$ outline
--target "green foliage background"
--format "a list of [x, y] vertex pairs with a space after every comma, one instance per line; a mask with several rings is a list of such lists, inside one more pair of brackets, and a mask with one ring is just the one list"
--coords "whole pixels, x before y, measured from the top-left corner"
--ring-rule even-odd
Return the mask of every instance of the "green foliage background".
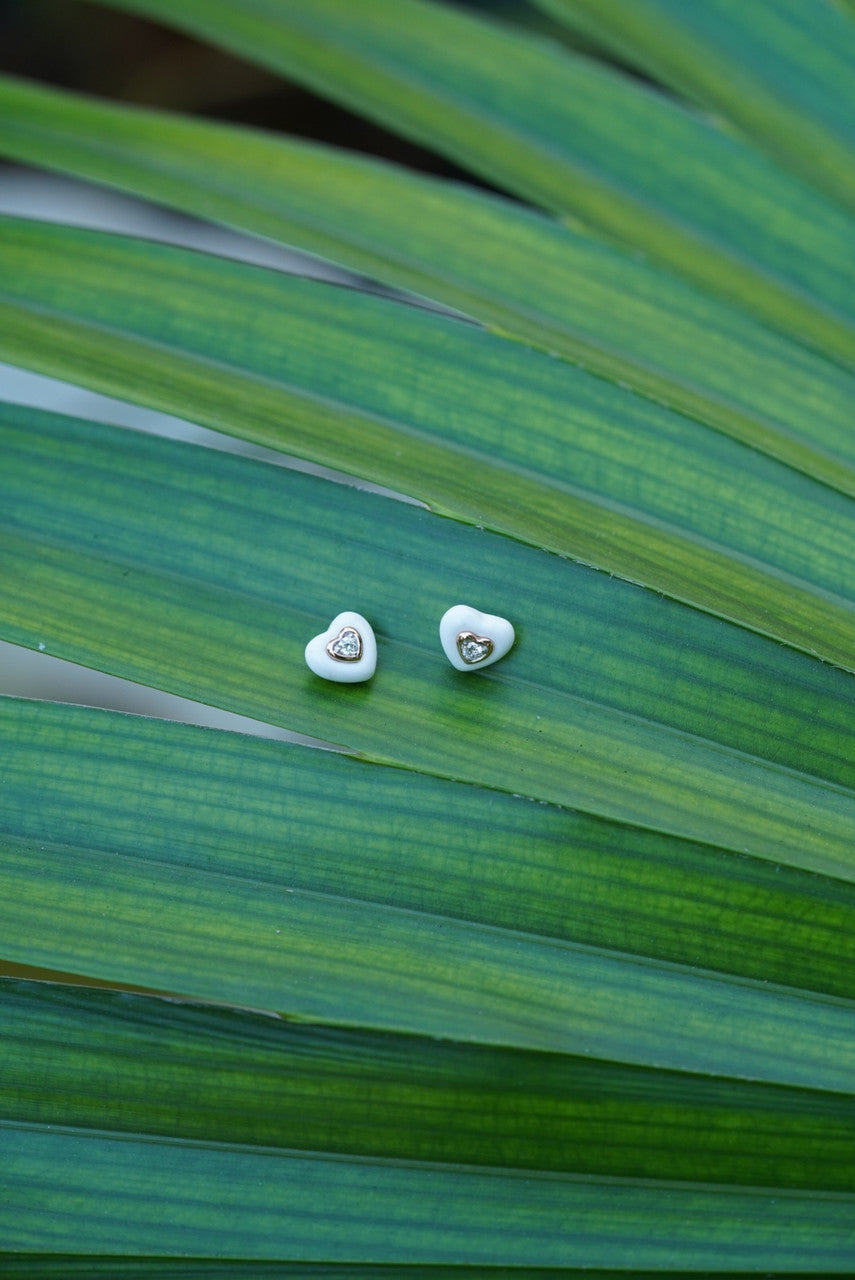
[[[77, 707], [2, 698], [0, 1106], [3, 1158], [0, 1237], [4, 1275], [218, 1276], [851, 1274], [855, 1267], [855, 447], [852, 428], [855, 351], [855, 24], [851, 7], [809, 0], [542, 0], [542, 8], [604, 58], [508, 24], [422, 0], [121, 0], [111, 6], [162, 20], [301, 82], [455, 161], [505, 195], [281, 136], [89, 99], [6, 76], [0, 80], [0, 147], [7, 157], [90, 179], [320, 255], [415, 296], [383, 298], [161, 244], [22, 219], [0, 218], [0, 357], [398, 490], [416, 505], [294, 470], [11, 404], [0, 406], [0, 638], [324, 739], [337, 753]], [[370, 686], [327, 686], [302, 665], [303, 645], [345, 606], [365, 613], [377, 630], [380, 665]], [[439, 615], [458, 600], [513, 618], [519, 640], [507, 660], [472, 678], [449, 668], [435, 638]]]

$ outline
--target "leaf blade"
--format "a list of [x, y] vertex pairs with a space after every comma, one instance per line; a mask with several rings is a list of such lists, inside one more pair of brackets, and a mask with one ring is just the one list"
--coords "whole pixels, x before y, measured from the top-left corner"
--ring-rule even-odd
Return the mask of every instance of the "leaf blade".
[[[847, 561], [855, 554], [851, 503], [738, 445], [547, 358], [441, 317], [219, 260], [138, 242], [9, 220], [2, 309], [9, 320], [0, 347], [10, 359], [60, 374], [340, 468], [424, 499], [438, 512], [494, 528], [709, 609], [849, 668], [855, 663], [855, 609], [836, 592], [852, 590]], [[663, 488], [656, 469], [667, 459], [678, 486]], [[780, 485], [786, 485], [790, 510], [785, 519], [780, 506]], [[797, 495], [805, 529], [794, 528]], [[639, 491], [638, 468], [646, 456], [644, 487]], [[180, 281], [183, 302], [177, 315], [173, 303]], [[723, 531], [738, 545], [716, 545]], [[732, 514], [739, 505], [748, 519], [736, 523]]]
[[855, 27], [832, 3], [806, 7], [791, 0], [766, 0], [748, 7], [717, 0], [702, 7], [685, 8], [669, 0], [655, 0], [632, 6], [613, 0], [604, 5], [583, 0], [537, 0], [538, 5], [578, 30], [593, 35], [676, 90], [720, 112], [784, 163], [835, 198], [855, 209], [855, 185], [852, 180], [855, 140], [850, 124], [855, 105], [852, 88], [855, 65]]
[[[5, 830], [8, 840], [99, 848], [157, 864], [180, 854], [184, 866], [204, 870], [215, 847], [218, 869], [236, 878], [339, 897], [351, 896], [418, 913], [433, 912], [509, 930], [727, 972], [846, 997], [855, 989], [852, 885], [657, 835], [425, 776], [365, 767], [338, 756], [272, 748], [256, 741], [72, 708], [5, 700], [0, 706], [0, 736], [9, 761]], [[287, 793], [288, 840], [268, 796]], [[62, 753], [67, 741], [74, 741], [76, 764], [71, 768]], [[395, 813], [394, 834], [374, 813]], [[182, 779], [180, 788], [167, 786], [157, 771]], [[413, 860], [401, 865], [401, 843], [413, 851]]]
[[[714, 1247], [721, 1262], [732, 1268], [751, 1265], [759, 1250], [771, 1266], [848, 1268], [852, 1259], [851, 1197], [808, 1197], [785, 1193], [744, 1195], [703, 1189], [646, 1187], [609, 1180], [603, 1184], [461, 1171], [439, 1174], [430, 1168], [293, 1157], [283, 1159], [210, 1145], [134, 1141], [103, 1135], [7, 1127], [8, 1165], [16, 1180], [0, 1214], [6, 1240], [19, 1251], [45, 1246], [46, 1237], [28, 1230], [33, 1202], [50, 1203], [53, 1212], [49, 1242], [54, 1249], [165, 1254], [219, 1252], [241, 1257], [323, 1260], [407, 1261], [410, 1265], [447, 1261], [450, 1249], [456, 1261], [484, 1265], [700, 1265]], [[136, 1192], [129, 1204], [119, 1191], [118, 1168]], [[70, 1164], [76, 1169], [76, 1194], [70, 1194], [61, 1171]], [[163, 1176], [182, 1188], [181, 1197], [163, 1198]], [[76, 1209], [82, 1194], [93, 1207], [82, 1222]], [[567, 1231], [567, 1223], [585, 1223], [585, 1236]], [[659, 1222], [661, 1234], [651, 1239], [650, 1220]]]
[[608, 247], [511, 204], [337, 152], [170, 115], [103, 104], [6, 78], [0, 78], [0, 146], [11, 156], [103, 181], [191, 212], [322, 253], [358, 271], [368, 271], [397, 286], [414, 289], [464, 311], [496, 329], [556, 351], [600, 374], [711, 424], [851, 495], [855, 491], [855, 456], [847, 453], [848, 432], [834, 429], [847, 421], [850, 400], [831, 367], [811, 360], [729, 308]]
[[[424, 783], [300, 749], [78, 709], [29, 707], [12, 705], [9, 728], [28, 723], [36, 730], [32, 751], [44, 764], [35, 783], [29, 753], [18, 746], [11, 756], [10, 801], [1, 865], [5, 952], [9, 960], [228, 1003], [276, 1009], [305, 1020], [598, 1058], [644, 1066], [768, 1081], [830, 1092], [849, 1092], [855, 1051], [855, 1017], [851, 998], [835, 999], [729, 975], [745, 970], [747, 952], [724, 927], [723, 974], [694, 967], [700, 957], [684, 948], [681, 966], [565, 941], [567, 924], [544, 937], [542, 907], [512, 904], [530, 861], [525, 828], [547, 835], [554, 825], [572, 841], [575, 823], [563, 815], [546, 823], [512, 803], [450, 784]], [[484, 910], [461, 906], [461, 892], [439, 886], [444, 861], [471, 867], [472, 831], [485, 824], [487, 845], [496, 803], [520, 823], [507, 887], [500, 891], [488, 861], [480, 874], [488, 887]], [[388, 876], [359, 873], [363, 843], [369, 860], [400, 859], [400, 845], [388, 835], [393, 793], [400, 835], [416, 862], [427, 855], [421, 888], [383, 889]], [[129, 795], [151, 796], [152, 813], [164, 815], [148, 842], [140, 844], [134, 803], [115, 799], [106, 764], [121, 739], [132, 764]], [[301, 864], [317, 847], [319, 817], [335, 796], [339, 778], [346, 789], [336, 808], [360, 833], [342, 849], [339, 826], [331, 820], [328, 870], [320, 876]], [[732, 862], [721, 868], [720, 893], [740, 896], [748, 919], [757, 916], [757, 887]], [[204, 834], [193, 827], [198, 796], [224, 793], [221, 810]], [[270, 812], [262, 829], [269, 851], [247, 854], [260, 804]], [[213, 783], [211, 751], [237, 766], [236, 781]], [[599, 922], [605, 943], [623, 945], [619, 913]], [[284, 837], [282, 811], [270, 802], [271, 766], [290, 814]], [[67, 816], [69, 785], [81, 796], [77, 838]], [[572, 913], [574, 888], [562, 865], [559, 902]], [[437, 812], [439, 846], [413, 803]], [[78, 747], [74, 757], [46, 748], [58, 734]], [[656, 863], [667, 850], [660, 842], [647, 869], [664, 888]], [[246, 782], [256, 770], [261, 774], [253, 812]], [[368, 802], [374, 785], [387, 788], [384, 808]], [[158, 766], [168, 743], [176, 744], [168, 774]], [[840, 899], [851, 907], [851, 887], [832, 886]], [[818, 922], [811, 945], [829, 948]], [[772, 891], [772, 920], [786, 901]], [[670, 901], [658, 908], [667, 932]], [[770, 866], [764, 880], [771, 889], [778, 874]], [[96, 830], [99, 847], [79, 842]], [[52, 808], [49, 796], [56, 786], [62, 801]]]
[[[254, 0], [194, 0], [177, 11], [164, 0], [114, 0], [114, 6], [164, 20], [289, 75], [473, 168], [478, 173], [551, 211], [575, 213], [613, 238], [635, 246], [713, 292], [739, 302], [774, 328], [781, 328], [851, 364], [855, 355], [851, 278], [853, 269], [851, 227], [838, 209], [776, 169], [762, 155], [612, 73], [542, 42], [439, 5], [409, 0], [371, 0], [355, 9], [339, 0], [271, 7]], [[784, 209], [799, 223], [798, 232], [775, 239]]]
[[406, 1160], [617, 1176], [851, 1192], [853, 1184], [852, 1135], [855, 1117], [851, 1098], [621, 1068], [609, 1063], [567, 1059], [279, 1021], [245, 1012], [51, 984], [1, 980], [6, 1033], [0, 1051], [3, 1064], [0, 1115], [9, 1120], [239, 1144]]
[[[801, 657], [792, 672], [808, 683], [793, 715], [779, 715], [780, 735], [770, 750], [762, 731], [788, 661], [782, 648], [733, 636], [729, 627], [699, 619], [698, 647], [688, 666], [702, 678], [717, 644], [726, 646], [716, 663], [725, 701], [711, 707], [704, 682], [673, 712], [673, 668], [662, 660], [662, 636], [677, 663], [687, 664], [686, 641], [694, 622], [676, 605], [664, 616], [660, 601], [578, 567], [400, 504], [278, 469], [114, 429], [16, 410], [7, 431], [24, 465], [9, 469], [2, 633], [15, 643], [45, 644], [49, 651], [336, 742], [378, 760], [526, 794], [608, 816], [845, 877], [851, 871], [852, 679]], [[334, 698], [308, 676], [300, 655], [308, 638], [321, 630], [354, 590], [351, 562], [341, 551], [344, 530], [353, 534], [363, 608], [389, 625], [379, 629], [381, 663], [373, 684]], [[462, 686], [446, 663], [432, 634], [455, 582], [461, 599], [479, 599], [488, 586], [492, 605], [522, 624], [523, 640], [497, 671]], [[576, 634], [594, 678], [585, 697], [576, 667], [554, 661]], [[641, 611], [616, 667], [612, 658], [617, 606]], [[818, 734], [815, 689], [825, 689], [823, 733]], [[633, 693], [641, 653], [647, 655], [644, 692]], [[83, 476], [92, 468], [91, 482], [70, 489], [68, 474]], [[322, 588], [331, 611], [325, 618], [317, 599]], [[824, 746], [824, 758], [805, 751], [813, 743]], [[47, 526], [40, 505], [47, 497], [51, 514]], [[588, 592], [594, 613], [581, 612]], [[514, 753], [497, 749], [510, 738]]]

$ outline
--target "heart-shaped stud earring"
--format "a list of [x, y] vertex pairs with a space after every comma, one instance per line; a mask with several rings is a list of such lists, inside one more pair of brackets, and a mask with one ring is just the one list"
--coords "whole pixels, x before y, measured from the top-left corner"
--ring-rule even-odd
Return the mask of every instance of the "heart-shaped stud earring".
[[376, 668], [377, 651], [374, 633], [368, 621], [358, 613], [345, 611], [335, 617], [326, 631], [310, 640], [305, 649], [305, 660], [312, 672], [322, 678], [336, 682], [351, 683], [366, 681], [373, 676]]
[[443, 649], [448, 659], [458, 671], [471, 671], [488, 666], [505, 656], [514, 643], [515, 635], [513, 627], [509, 621], [501, 617], [480, 612], [467, 605], [456, 605], [446, 611], [440, 622], [439, 633]]

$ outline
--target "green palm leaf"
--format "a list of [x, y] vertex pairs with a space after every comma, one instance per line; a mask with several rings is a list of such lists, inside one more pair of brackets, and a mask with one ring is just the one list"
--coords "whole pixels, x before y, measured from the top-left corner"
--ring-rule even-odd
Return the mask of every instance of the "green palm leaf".
[[[326, 149], [0, 80], [0, 150], [93, 179], [322, 254], [464, 313], [454, 316], [152, 243], [14, 219], [0, 219], [0, 357], [338, 469], [346, 483], [69, 417], [0, 404], [0, 637], [326, 740], [333, 752], [76, 707], [0, 698], [0, 1020], [0, 1253], [4, 1275], [456, 1276], [850, 1274], [855, 1264], [855, 533], [852, 435], [853, 221], [843, 207], [848, 15], [780, 0], [742, 12], [714, 0], [700, 13], [644, 2], [651, 26], [635, 38], [628, 6], [548, 0], [548, 6], [744, 130], [746, 142], [617, 73], [511, 28], [418, 0], [192, 3], [122, 0], [296, 76], [559, 215], [580, 214], [594, 230], [571, 230], [532, 209]], [[438, 648], [438, 616], [459, 599], [512, 618], [518, 639], [509, 657], [480, 675], [455, 674]], [[380, 664], [370, 685], [320, 682], [301, 660], [305, 642], [348, 606], [375, 623]], [[419, 500], [416, 505], [356, 488], [367, 479]], [[686, 51], [690, 24], [704, 24], [704, 44]], [[793, 22], [809, 33], [796, 66]]]
[[[582, 1053], [617, 1061], [845, 1092], [851, 1083], [855, 1050], [855, 1019], [850, 1001], [817, 999], [791, 988], [773, 994], [746, 977], [736, 982], [708, 971], [717, 961], [696, 943], [681, 950], [663, 906], [676, 881], [688, 883], [699, 851], [671, 839], [623, 829], [602, 835], [644, 863], [649, 934], [657, 921], [667, 948], [685, 964], [639, 964], [625, 953], [628, 937], [616, 924], [617, 900], [605, 912], [592, 905], [578, 932], [601, 946], [575, 942], [573, 872], [561, 865], [575, 833], [587, 859], [605, 876], [611, 860], [584, 819], [546, 818], [521, 827], [520, 803], [438, 782], [418, 782], [397, 771], [382, 779], [346, 763], [268, 744], [209, 747], [194, 734], [168, 736], [88, 712], [53, 716], [10, 704], [3, 736], [34, 741], [11, 775], [4, 871], [5, 933], [10, 959], [108, 980], [280, 1010], [290, 1016], [560, 1053]], [[248, 820], [241, 805], [261, 813], [273, 778], [287, 801], [288, 823], [318, 840], [326, 810], [327, 870], [300, 871], [311, 841], [294, 839], [286, 855], [298, 868], [284, 876], [271, 856], [228, 854], [223, 839], [200, 832], [175, 844], [174, 830], [193, 831], [192, 814], [201, 794], [219, 793], [215, 831], [230, 831], [233, 847], [245, 851], [250, 832], [263, 830], [272, 850], [283, 819]], [[829, 951], [852, 904], [852, 888], [829, 883], [812, 895], [803, 876], [788, 874], [792, 902], [816, 903], [817, 923], [804, 933], [809, 959], [778, 963], [780, 976], [794, 984], [817, 965], [820, 988], [841, 989]], [[141, 789], [152, 798], [145, 811], [169, 814], [175, 828], [150, 839], [147, 851], [121, 828], [131, 820], [128, 801], [96, 810], [101, 848], [90, 849], [67, 795], [86, 796], [90, 824], [108, 777], [125, 774], [125, 795]], [[747, 879], [720, 866], [690, 892], [734, 897], [721, 928], [738, 936], [761, 885], [772, 886], [781, 869], [754, 865]], [[476, 853], [487, 859], [499, 816], [506, 830], [502, 890], [476, 889], [486, 872], [466, 871]], [[384, 834], [390, 825], [418, 859], [422, 886], [405, 881], [397, 892], [381, 887], [399, 846]], [[535, 862], [554, 904], [513, 902]], [[330, 815], [326, 794], [345, 787], [349, 825]], [[70, 777], [58, 744], [72, 735], [79, 764]], [[731, 942], [728, 968], [750, 970], [757, 960], [738, 958]], [[123, 770], [105, 770], [103, 760], [116, 753], [132, 762]], [[180, 805], [173, 798], [178, 777], [194, 798]], [[230, 753], [242, 783], [222, 780]], [[447, 866], [452, 886], [424, 886], [427, 876], [438, 881]], [[800, 1037], [788, 1043], [785, 1027], [797, 1017]], [[242, 781], [252, 770], [265, 778], [253, 788]], [[45, 934], [46, 921], [62, 919], [59, 933]], [[463, 903], [474, 890], [480, 905], [475, 913]], [[623, 895], [638, 898], [625, 871]], [[34, 788], [34, 759], [42, 759], [41, 778]], [[160, 780], [169, 750], [169, 785]], [[151, 769], [151, 752], [160, 753], [161, 769]]]
[[[7, 1149], [17, 1178], [3, 1210], [4, 1238], [23, 1251], [44, 1240], [29, 1227], [32, 1196], [47, 1197], [55, 1249], [173, 1251], [180, 1239], [253, 1258], [295, 1249], [309, 1258], [352, 1248], [355, 1213], [363, 1259], [439, 1261], [454, 1238], [456, 1258], [572, 1265], [593, 1257], [606, 1266], [645, 1256], [654, 1265], [692, 1265], [712, 1246], [739, 1266], [755, 1247], [781, 1265], [798, 1263], [809, 1243], [832, 1266], [847, 1259], [853, 1198], [833, 1193], [851, 1186], [852, 1067], [855, 1027], [851, 1004], [743, 982], [719, 999], [712, 975], [573, 947], [566, 977], [554, 959], [541, 974], [550, 998], [540, 1046], [536, 1029], [537, 970], [530, 963], [539, 908], [507, 890], [516, 929], [471, 930], [458, 915], [477, 893], [472, 832], [485, 844], [509, 824], [533, 836], [522, 802], [392, 773], [380, 780], [346, 758], [89, 711], [6, 703], [3, 730], [31, 745], [11, 783], [3, 840], [4, 933], [38, 937], [52, 921], [54, 940], [28, 956], [115, 979], [131, 964], [135, 978], [290, 1009], [290, 1020], [134, 997], [6, 982], [2, 1075]], [[416, 858], [410, 883], [392, 887], [381, 866], [399, 853], [387, 836], [397, 791], [400, 841]], [[572, 829], [561, 814], [543, 813], [544, 848], [563, 859]], [[672, 1016], [686, 984], [682, 1045], [655, 996], [663, 982]], [[822, 1166], [779, 1164], [806, 1141], [822, 1143]], [[506, 1196], [521, 1201], [512, 1230], [496, 1237], [495, 1219]], [[270, 808], [270, 770], [286, 806], [289, 845], [282, 849], [282, 814]], [[145, 850], [125, 796], [136, 796], [147, 817]], [[202, 795], [220, 797], [205, 830], [194, 820]], [[74, 1165], [73, 1212], [55, 1171]], [[531, 845], [518, 840], [518, 874], [530, 878]], [[330, 847], [326, 860], [305, 857], [324, 830]], [[721, 874], [738, 895], [740, 867], [731, 860]], [[720, 1186], [678, 1186], [679, 1169]], [[133, 1200], [108, 1194], [116, 1179], [136, 1187]], [[439, 868], [453, 871], [455, 834], [461, 875], [450, 887]], [[182, 1185], [181, 1197], [162, 1194], [167, 1170]], [[78, 842], [95, 829], [104, 848], [90, 852]], [[557, 1004], [573, 994], [578, 1007], [567, 1022]], [[464, 971], [454, 937], [469, 928]], [[655, 1214], [662, 1239], [650, 1238], [643, 1215]], [[496, 880], [487, 865], [479, 875], [495, 900]], [[786, 1028], [795, 1018], [800, 1032], [787, 1053]], [[559, 890], [569, 904], [575, 889], [564, 873]], [[329, 796], [337, 799], [350, 823], [329, 812]], [[685, 1149], [696, 1128], [704, 1134], [699, 1148]], [[30, 860], [40, 874], [18, 879]], [[790, 1088], [745, 1083], [751, 1076]], [[389, 1225], [409, 1222], [404, 1239]], [[485, 898], [478, 918], [494, 918]]]
[[661, 82], [724, 114], [767, 149], [836, 198], [855, 206], [855, 127], [855, 79], [855, 32], [851, 23], [834, 3], [818, 3], [807, 8], [796, 2], [783, 3], [760, 0], [747, 6], [730, 0], [706, 0], [704, 4], [686, 5], [674, 0], [537, 0], [538, 4], [575, 29], [597, 38]]
[[[162, 409], [190, 412], [199, 421], [399, 489], [446, 513], [582, 561], [743, 623], [850, 669], [855, 656], [855, 581], [850, 568], [855, 546], [851, 502], [752, 451], [561, 363], [426, 312], [224, 261], [86, 232], [0, 220], [0, 314], [5, 317], [0, 356]], [[669, 485], [643, 461], [648, 456], [668, 461]], [[176, 287], [182, 291], [182, 309], [173, 307]]]
[[437, 299], [500, 331], [564, 355], [592, 370], [705, 422], [851, 495], [855, 494], [855, 452], [850, 431], [852, 379], [773, 334], [741, 313], [632, 256], [506, 201], [332, 150], [166, 114], [122, 109], [0, 77], [0, 147], [7, 155], [96, 179], [332, 258], [352, 268]]
[[424, 0], [314, 0], [310, 6], [295, 0], [188, 0], [177, 9], [169, 0], [121, 0], [116, 7], [162, 19], [294, 77], [472, 168], [488, 180], [558, 214], [571, 214], [752, 311], [777, 328], [794, 333], [852, 363], [855, 356], [852, 241], [848, 220], [834, 204], [782, 172], [759, 152], [624, 78], [544, 41]]
[[[628, 1266], [698, 1266], [711, 1250], [729, 1268], [749, 1267], [759, 1254], [777, 1266], [838, 1268], [851, 1260], [851, 1224], [855, 1198], [710, 1189], [510, 1171], [442, 1170], [433, 1165], [381, 1163], [315, 1155], [273, 1159], [263, 1147], [237, 1151], [217, 1144], [133, 1139], [17, 1126], [4, 1136], [16, 1193], [6, 1200], [0, 1217], [7, 1240], [25, 1250], [45, 1240], [26, 1234], [21, 1214], [34, 1194], [53, 1206], [53, 1241], [60, 1251], [74, 1245], [97, 1254], [124, 1248], [143, 1255], [159, 1248], [171, 1253], [206, 1252], [263, 1258], [298, 1252], [309, 1261], [363, 1260], [394, 1263], [403, 1254], [410, 1267], [445, 1261], [450, 1254], [463, 1265]], [[75, 1168], [76, 1190], [69, 1195], [63, 1169]], [[134, 1191], [130, 1200], [117, 1186], [119, 1177]], [[165, 1198], [164, 1179], [182, 1191]], [[90, 1209], [84, 1218], [79, 1209], [81, 1195]]]
[[[4, 1100], [18, 1108], [20, 1122], [114, 1129], [291, 1150], [323, 1148], [386, 1160], [429, 1160], [483, 1167], [499, 1134], [509, 1162], [519, 1168], [657, 1177], [704, 1174], [719, 1183], [847, 1189], [851, 1184], [855, 1114], [851, 1098], [675, 1073], [667, 1074], [571, 1056], [532, 1053], [290, 1021], [215, 1006], [8, 979], [3, 981], [7, 1025], [3, 1051]], [[219, 1082], [227, 1072], [232, 1086], [225, 1100]], [[455, 1107], [458, 1124], [449, 1128], [444, 1117]], [[63, 1085], [70, 1077], [80, 1082], [73, 1095]]]

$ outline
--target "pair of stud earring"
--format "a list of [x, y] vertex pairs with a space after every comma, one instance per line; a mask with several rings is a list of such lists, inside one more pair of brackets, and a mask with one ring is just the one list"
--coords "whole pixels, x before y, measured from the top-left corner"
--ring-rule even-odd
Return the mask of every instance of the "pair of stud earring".
[[[371, 678], [376, 670], [377, 648], [374, 633], [368, 621], [358, 613], [346, 611], [335, 616], [326, 632], [314, 637], [306, 646], [305, 661], [313, 673], [327, 680], [346, 683], [362, 682]], [[515, 635], [512, 623], [501, 617], [484, 613], [461, 603], [447, 610], [439, 623], [439, 634], [442, 647], [449, 661], [457, 670], [466, 672], [489, 666], [505, 656], [514, 643]]]

